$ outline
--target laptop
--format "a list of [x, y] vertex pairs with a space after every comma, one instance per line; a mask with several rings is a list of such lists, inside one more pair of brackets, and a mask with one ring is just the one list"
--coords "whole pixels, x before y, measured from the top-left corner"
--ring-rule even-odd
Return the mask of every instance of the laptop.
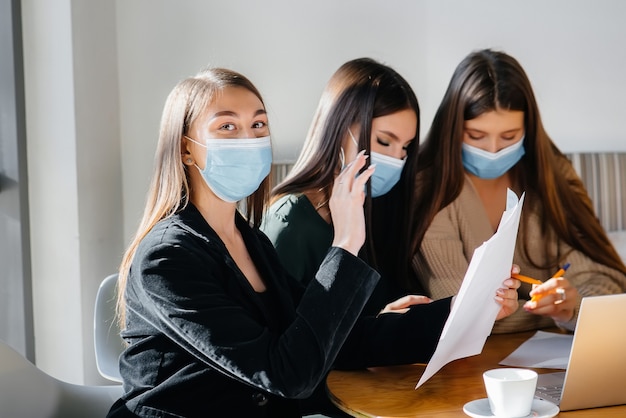
[[536, 397], [557, 404], [562, 411], [626, 404], [626, 294], [586, 297], [582, 300], [567, 367], [565, 372], [540, 374], [538, 379]]

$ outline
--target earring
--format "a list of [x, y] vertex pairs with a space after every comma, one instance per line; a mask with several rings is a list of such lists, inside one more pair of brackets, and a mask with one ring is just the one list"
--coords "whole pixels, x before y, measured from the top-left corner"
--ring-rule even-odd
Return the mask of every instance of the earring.
[[190, 158], [187, 158], [186, 161], [186, 163], [190, 164], [194, 161]]

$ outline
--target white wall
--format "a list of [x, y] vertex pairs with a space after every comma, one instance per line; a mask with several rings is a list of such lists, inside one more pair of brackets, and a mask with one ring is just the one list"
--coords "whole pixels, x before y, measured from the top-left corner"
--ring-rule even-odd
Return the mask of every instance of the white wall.
[[422, 43], [424, 36], [420, 2], [402, 2], [402, 11], [388, 6], [391, 2], [370, 0], [308, 1], [271, 0], [260, 2], [233, 0], [219, 2], [152, 0], [120, 0], [117, 5], [120, 77], [120, 93], [123, 154], [126, 234], [130, 236], [138, 222], [150, 173], [161, 111], [167, 94], [180, 79], [195, 73], [207, 65], [230, 67], [247, 75], [261, 91], [268, 107], [274, 147], [274, 161], [295, 161], [322, 90], [328, 78], [345, 60], [368, 55], [392, 64], [412, 82], [422, 77], [420, 67]]
[[456, 65], [473, 49], [489, 47], [501, 49], [515, 56], [526, 69], [534, 87], [548, 132], [564, 151], [626, 150], [622, 124], [626, 111], [622, 98], [626, 96], [626, 82], [623, 75], [626, 64], [626, 49], [622, 45], [626, 37], [626, 2], [619, 0], [525, 0], [487, 0], [473, 1], [453, 0], [391, 1], [375, 0], [309, 1], [271, 0], [260, 2], [233, 0], [226, 2], [151, 0], [117, 0], [122, 137], [124, 177], [124, 212], [126, 237], [134, 231], [141, 209], [151, 167], [161, 109], [167, 93], [179, 79], [192, 74], [208, 63], [233, 68], [246, 74], [262, 90], [269, 108], [276, 161], [293, 161], [298, 153], [323, 87], [334, 70], [345, 61], [359, 56], [371, 56], [396, 68], [414, 87], [422, 108], [422, 136], [426, 131]]
[[522, 1], [483, 0], [477, 1], [431, 0], [424, 11], [428, 41], [424, 43], [426, 48], [420, 52], [428, 71], [425, 77], [418, 80], [419, 98], [424, 107], [424, 121], [430, 122], [455, 67], [468, 52], [474, 49], [490, 47], [501, 49], [517, 58], [526, 71], [533, 86], [547, 131], [562, 150], [570, 152], [626, 150], [626, 135], [620, 127], [626, 115], [623, 99], [626, 92], [626, 80], [623, 75], [626, 64], [626, 49], [622, 46], [626, 38], [626, 2], [618, 0], [530, 0]]
[[69, 0], [24, 0], [22, 4], [23, 18], [28, 172], [31, 228], [33, 294], [36, 364], [51, 375], [74, 383], [89, 382], [104, 382], [97, 373], [93, 346], [93, 310], [96, 291], [101, 280], [116, 269], [124, 244], [123, 235], [118, 98], [117, 59], [114, 3], [95, 0], [73, 2]]
[[[622, 124], [626, 110], [622, 100], [626, 95], [625, 3], [621, 0], [472, 0], [329, 0], [303, 1], [281, 0], [254, 1], [158, 0], [23, 0], [26, 72], [28, 147], [38, 363], [64, 378], [94, 380], [89, 325], [95, 286], [105, 274], [116, 270], [124, 246], [134, 231], [143, 207], [156, 142], [160, 115], [165, 98], [176, 82], [209, 64], [236, 69], [251, 78], [264, 95], [269, 110], [276, 161], [291, 161], [297, 156], [324, 84], [341, 63], [356, 57], [369, 56], [393, 66], [413, 85], [422, 106], [422, 136], [426, 131], [455, 66], [469, 51], [490, 46], [514, 54], [526, 69], [535, 89], [547, 130], [564, 151], [626, 150]], [[77, 358], [82, 360], [77, 371], [72, 370]]]

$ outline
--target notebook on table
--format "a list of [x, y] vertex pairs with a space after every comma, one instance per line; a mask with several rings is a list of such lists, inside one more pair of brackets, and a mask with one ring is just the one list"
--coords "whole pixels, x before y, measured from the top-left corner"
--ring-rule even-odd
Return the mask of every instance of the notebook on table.
[[567, 367], [565, 372], [542, 374], [538, 378], [536, 397], [558, 404], [561, 411], [626, 404], [626, 294], [601, 296], [585, 297], [582, 301]]

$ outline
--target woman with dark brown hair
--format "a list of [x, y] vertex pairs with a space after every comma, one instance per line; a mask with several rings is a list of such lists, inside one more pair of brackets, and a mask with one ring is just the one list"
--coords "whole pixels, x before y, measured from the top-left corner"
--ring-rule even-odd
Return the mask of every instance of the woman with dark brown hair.
[[[522, 274], [547, 281], [533, 289], [525, 283], [520, 290], [522, 310], [496, 323], [495, 332], [511, 332], [557, 325], [571, 330], [575, 327], [580, 299], [585, 296], [625, 292], [626, 288], [626, 268], [597, 219], [585, 188], [570, 163], [545, 132], [530, 82], [520, 64], [512, 57], [504, 53], [487, 49], [471, 53], [456, 68], [419, 155], [418, 193], [412, 247], [415, 254], [413, 262], [418, 277], [430, 296], [439, 299], [457, 293], [474, 250], [493, 235], [505, 209], [507, 188], [526, 196], [513, 262], [520, 266]], [[566, 262], [571, 265], [565, 277], [551, 278]]]
[[353, 160], [359, 150], [365, 150], [370, 157], [368, 163], [377, 166], [366, 189], [365, 209], [367, 233], [366, 244], [360, 255], [384, 276], [366, 307], [366, 313], [379, 313], [389, 302], [409, 293], [423, 293], [419, 283], [411, 277], [409, 242], [413, 212], [411, 205], [414, 193], [413, 181], [417, 171], [417, 151], [419, 144], [420, 111], [417, 98], [406, 80], [393, 69], [370, 58], [358, 58], [344, 63], [331, 77], [324, 90], [301, 153], [289, 175], [272, 192], [272, 204], [261, 227], [275, 245], [283, 263], [293, 276], [305, 284], [312, 279], [333, 237], [328, 201], [332, 184], [342, 166]]
[[[345, 63], [332, 75], [323, 92], [301, 153], [288, 177], [272, 190], [272, 203], [260, 227], [274, 245], [283, 264], [293, 277], [306, 285], [315, 279], [316, 272], [334, 237], [333, 226], [336, 220], [327, 206], [331, 188], [346, 164], [350, 164], [362, 150], [366, 151], [370, 168], [376, 166], [366, 186], [365, 208], [366, 242], [359, 256], [380, 273], [382, 277], [361, 314], [361, 318], [376, 318], [366, 333], [369, 343], [362, 342], [357, 348], [350, 344], [356, 340], [351, 338], [341, 351], [335, 368], [349, 368], [427, 362], [434, 351], [454, 300], [452, 296], [433, 302], [420, 294], [419, 283], [409, 275], [411, 255], [408, 243], [412, 220], [419, 131], [419, 108], [417, 98], [406, 80], [390, 67], [369, 58], [358, 58]], [[518, 306], [516, 290], [520, 281], [508, 278], [493, 296], [501, 306], [499, 317], [510, 315]], [[323, 408], [324, 413], [335, 415], [331, 408]], [[313, 400], [323, 402], [326, 395], [322, 395]]]

